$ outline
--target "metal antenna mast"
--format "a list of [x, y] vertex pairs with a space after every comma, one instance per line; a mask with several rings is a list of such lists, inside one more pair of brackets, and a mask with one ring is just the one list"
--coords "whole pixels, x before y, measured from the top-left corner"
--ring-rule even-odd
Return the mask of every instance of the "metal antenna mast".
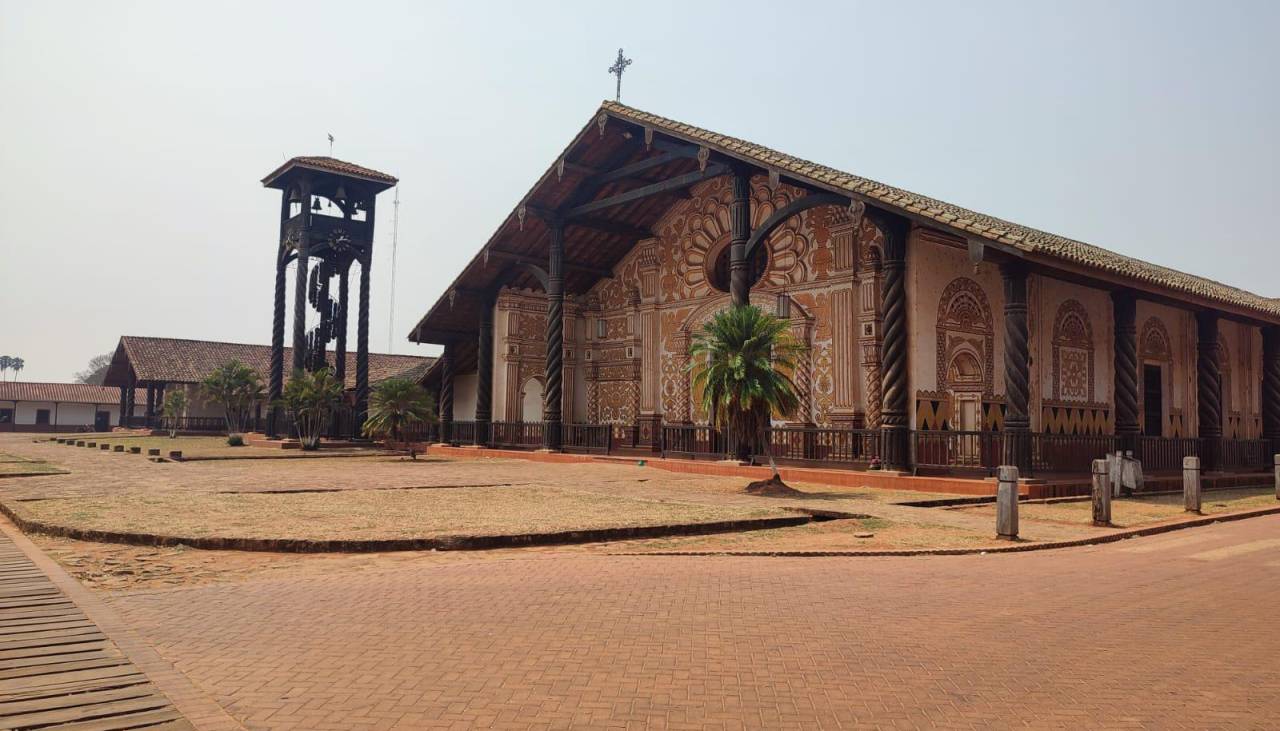
[[398, 196], [398, 183], [395, 188], [395, 197], [393, 201], [393, 226], [390, 291], [390, 309], [387, 353], [392, 353], [392, 341], [394, 334], [395, 285], [396, 263], [396, 258], [398, 239], [398, 215], [400, 202]]

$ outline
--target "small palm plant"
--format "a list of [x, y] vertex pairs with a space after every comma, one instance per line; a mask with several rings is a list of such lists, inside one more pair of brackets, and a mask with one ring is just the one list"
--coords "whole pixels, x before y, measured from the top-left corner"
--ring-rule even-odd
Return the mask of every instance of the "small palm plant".
[[243, 442], [243, 429], [255, 404], [264, 399], [264, 389], [260, 378], [256, 371], [236, 359], [216, 367], [201, 383], [201, 393], [206, 403], [215, 403], [223, 408], [227, 426], [229, 444], [235, 445]]
[[183, 415], [187, 407], [187, 399], [184, 391], [175, 391], [165, 396], [162, 408], [162, 416], [169, 433], [170, 438], [176, 438], [179, 420]]
[[750, 305], [738, 305], [719, 312], [695, 334], [690, 349], [694, 391], [711, 418], [713, 426], [726, 425], [732, 451], [738, 459], [744, 460], [768, 447], [765, 432], [772, 416], [792, 414], [799, 404], [796, 388], [788, 373], [795, 371], [798, 356], [806, 349], [791, 336], [786, 322]]
[[435, 420], [435, 406], [433, 398], [422, 386], [410, 379], [400, 378], [391, 378], [378, 383], [374, 388], [370, 397], [369, 411], [363, 426], [365, 437], [389, 437], [394, 442], [401, 442], [404, 427]]
[[324, 368], [314, 372], [295, 371], [292, 378], [284, 389], [281, 401], [293, 418], [298, 437], [304, 450], [314, 450], [319, 448], [321, 437], [328, 425], [331, 413], [341, 401], [343, 394], [343, 384], [336, 379], [330, 369]]

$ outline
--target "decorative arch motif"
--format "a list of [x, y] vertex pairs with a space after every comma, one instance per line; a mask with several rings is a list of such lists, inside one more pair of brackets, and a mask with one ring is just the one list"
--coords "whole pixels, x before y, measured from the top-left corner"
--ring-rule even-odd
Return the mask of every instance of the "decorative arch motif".
[[1091, 403], [1094, 399], [1095, 365], [1093, 332], [1087, 311], [1078, 300], [1068, 299], [1060, 305], [1055, 318], [1052, 335], [1052, 362], [1053, 398], [1057, 400], [1085, 402]]
[[1172, 340], [1166, 327], [1158, 317], [1150, 316], [1143, 324], [1139, 341], [1139, 356], [1144, 360], [1151, 360], [1163, 362], [1172, 362], [1173, 358]]
[[[939, 391], [962, 390], [980, 390], [989, 397], [993, 392], [994, 356], [994, 329], [992, 312], [986, 293], [977, 282], [967, 277], [959, 277], [950, 282], [940, 297], [937, 318], [937, 382]], [[982, 369], [973, 383], [968, 380], [953, 383], [950, 372], [957, 355], [967, 350]]]

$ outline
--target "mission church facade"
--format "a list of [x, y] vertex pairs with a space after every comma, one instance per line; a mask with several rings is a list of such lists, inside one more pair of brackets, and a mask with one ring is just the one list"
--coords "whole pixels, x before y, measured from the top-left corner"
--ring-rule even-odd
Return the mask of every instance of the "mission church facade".
[[[799, 410], [775, 421], [775, 434], [795, 433], [830, 447], [807, 455], [859, 462], [881, 455], [889, 467], [912, 468], [941, 434], [1006, 436], [1004, 445], [943, 443], [940, 462], [957, 461], [1044, 463], [1047, 469], [1088, 469], [1087, 455], [1117, 447], [1146, 449], [1169, 463], [1215, 439], [1205, 458], [1231, 461], [1244, 443], [1280, 437], [1280, 302], [965, 210], [608, 101], [411, 333], [412, 340], [445, 344], [445, 355], [426, 376], [439, 393], [446, 440], [586, 448], [584, 428], [605, 424], [632, 447], [667, 451], [675, 437], [708, 420], [689, 384], [690, 339], [711, 316], [734, 301], [748, 301], [785, 319], [808, 351], [793, 377], [802, 399]], [[837, 449], [846, 434], [863, 437], [864, 450]], [[1053, 464], [1053, 451], [1074, 464]]]

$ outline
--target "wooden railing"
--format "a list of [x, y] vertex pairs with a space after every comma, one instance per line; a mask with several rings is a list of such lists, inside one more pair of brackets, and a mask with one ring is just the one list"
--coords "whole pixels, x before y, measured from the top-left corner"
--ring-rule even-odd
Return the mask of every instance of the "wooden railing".
[[520, 448], [538, 448], [543, 445], [544, 433], [544, 426], [542, 422], [491, 422], [491, 442], [494, 446]]
[[1148, 474], [1161, 471], [1177, 471], [1182, 469], [1183, 458], [1189, 456], [1202, 456], [1202, 440], [1195, 438], [1174, 438], [1139, 436], [1136, 442], [1135, 458], [1141, 461], [1144, 472]]
[[863, 464], [870, 463], [879, 454], [880, 430], [843, 428], [774, 426], [768, 429], [767, 438], [774, 458], [780, 460], [798, 460], [831, 463]]
[[1001, 460], [1001, 432], [921, 430], [912, 432], [912, 461], [917, 468], [936, 469], [943, 468], [994, 474]]
[[661, 448], [664, 455], [680, 457], [713, 456], [726, 454], [727, 447], [723, 433], [707, 425], [662, 425], [661, 430]]
[[1113, 435], [1078, 435], [1035, 433], [1031, 435], [1033, 472], [1085, 473], [1090, 471], [1093, 460], [1103, 458], [1119, 449], [1119, 439]]
[[448, 435], [449, 443], [457, 445], [475, 443], [476, 425], [475, 421], [453, 421], [450, 425]]
[[563, 424], [562, 429], [562, 446], [567, 451], [598, 453], [606, 454], [611, 451], [612, 443], [612, 426], [605, 424]]
[[1230, 439], [1222, 439], [1219, 448], [1220, 468], [1224, 470], [1242, 470], [1267, 469], [1273, 467], [1273, 446], [1270, 439], [1252, 439], [1248, 440]]
[[418, 442], [433, 443], [439, 441], [439, 426], [438, 422], [419, 422], [407, 426], [402, 429], [402, 440], [410, 442]]

